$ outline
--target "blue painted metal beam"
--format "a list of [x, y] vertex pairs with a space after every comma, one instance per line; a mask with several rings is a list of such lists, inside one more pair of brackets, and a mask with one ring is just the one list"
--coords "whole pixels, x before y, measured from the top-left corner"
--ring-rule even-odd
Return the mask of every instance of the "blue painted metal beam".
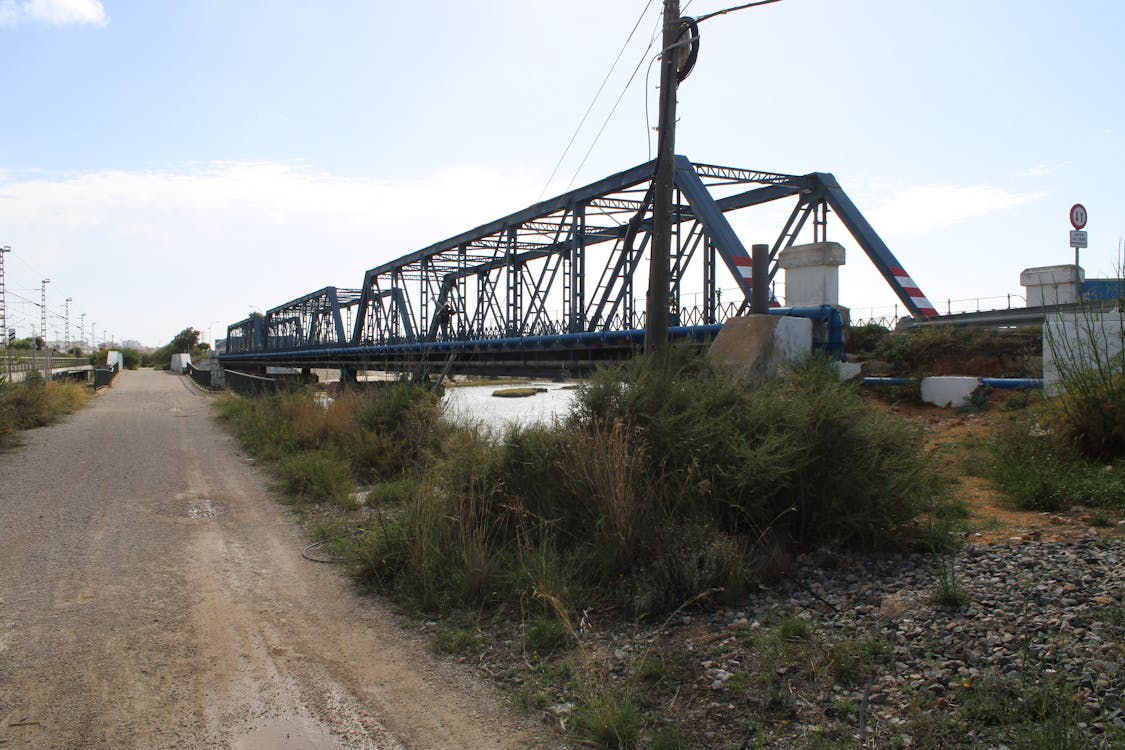
[[681, 191], [691, 206], [696, 216], [702, 222], [719, 253], [747, 299], [751, 297], [752, 289], [751, 259], [744, 246], [726, 219], [724, 214], [705, 186], [689, 160], [682, 156], [676, 156], [674, 178], [676, 187]]
[[820, 185], [824, 198], [863, 249], [895, 293], [913, 315], [920, 317], [937, 317], [938, 312], [906, 272], [901, 264], [840, 186], [834, 175], [816, 172], [813, 176]]

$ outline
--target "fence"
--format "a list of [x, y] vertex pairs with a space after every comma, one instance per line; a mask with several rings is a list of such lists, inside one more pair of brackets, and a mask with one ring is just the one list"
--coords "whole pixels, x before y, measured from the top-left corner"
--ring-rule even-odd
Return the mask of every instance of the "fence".
[[279, 391], [279, 383], [276, 379], [258, 376], [227, 369], [222, 372], [227, 387], [240, 395], [272, 394]]

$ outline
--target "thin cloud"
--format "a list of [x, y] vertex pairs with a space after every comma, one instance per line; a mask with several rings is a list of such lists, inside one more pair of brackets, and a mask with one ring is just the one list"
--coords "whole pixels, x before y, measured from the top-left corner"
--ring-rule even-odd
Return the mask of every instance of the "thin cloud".
[[14, 26], [23, 22], [32, 22], [56, 26], [69, 25], [92, 25], [102, 27], [108, 24], [108, 17], [100, 0], [0, 0], [0, 26]]
[[887, 237], [913, 237], [948, 228], [965, 221], [1003, 211], [1040, 200], [1048, 194], [1043, 191], [1020, 193], [986, 185], [962, 186], [946, 184], [914, 186], [902, 189], [882, 201], [881, 205], [868, 212], [868, 218], [881, 234]]
[[1047, 177], [1053, 175], [1060, 169], [1070, 165], [1068, 161], [1060, 164], [1040, 164], [1032, 166], [1017, 172], [1017, 176], [1021, 177], [1032, 178]]
[[264, 309], [326, 285], [359, 286], [365, 270], [521, 208], [534, 198], [539, 184], [528, 175], [502, 173], [475, 167], [454, 168], [411, 181], [346, 178], [274, 162], [226, 162], [197, 164], [188, 169], [143, 171], [112, 170], [68, 175], [11, 175], [0, 181], [0, 227], [4, 227], [4, 243], [39, 270], [33, 273], [13, 263], [10, 286], [35, 286], [42, 277], [52, 278], [50, 309], [57, 309], [56, 298], [74, 297], [74, 315], [82, 312], [121, 335], [156, 345], [164, 342], [187, 325], [220, 327], [245, 316], [249, 308]]

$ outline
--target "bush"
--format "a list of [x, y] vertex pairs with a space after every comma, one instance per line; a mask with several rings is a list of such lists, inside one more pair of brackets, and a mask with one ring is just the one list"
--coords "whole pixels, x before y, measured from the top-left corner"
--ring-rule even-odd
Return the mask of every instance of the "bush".
[[679, 515], [702, 510], [722, 527], [743, 534], [760, 534], [767, 529], [781, 529], [803, 545], [833, 543], [867, 549], [899, 542], [903, 527], [943, 495], [935, 467], [924, 456], [919, 438], [906, 423], [874, 411], [851, 386], [840, 383], [829, 361], [813, 359], [784, 379], [757, 383], [738, 379], [676, 351], [657, 361], [638, 359], [614, 371], [601, 371], [584, 391], [575, 418], [584, 425], [616, 419], [629, 424], [645, 455], [645, 482], [667, 489], [663, 502]]
[[1061, 393], [1058, 399], [1061, 413], [1060, 427], [1065, 436], [1090, 458], [1101, 460], [1115, 460], [1125, 458], [1125, 321], [1120, 314], [1103, 317], [1092, 309], [1084, 308], [1073, 316], [1061, 316], [1043, 329], [1046, 345], [1057, 368]]
[[868, 323], [862, 326], [850, 326], [845, 331], [846, 350], [850, 353], [870, 353], [875, 351], [881, 342], [890, 332], [888, 328], [877, 323]]
[[1114, 460], [1125, 459], [1125, 371], [1096, 374], [1086, 373], [1081, 384], [1074, 378], [1067, 378], [1064, 382], [1065, 391], [1059, 398], [1062, 411], [1062, 417], [1059, 424], [1067, 440], [1073, 443], [1084, 455], [1097, 460]]
[[1046, 325], [1044, 334], [1058, 369], [1061, 394], [1052, 401], [1033, 405], [1013, 418], [992, 445], [992, 463], [987, 472], [1002, 487], [1015, 507], [1042, 511], [1065, 509], [1077, 504], [1098, 507], [1125, 507], [1125, 353], [1118, 351], [1118, 337], [1125, 338], [1125, 330], [1103, 327], [1101, 318], [1089, 309], [1074, 316], [1073, 327]]

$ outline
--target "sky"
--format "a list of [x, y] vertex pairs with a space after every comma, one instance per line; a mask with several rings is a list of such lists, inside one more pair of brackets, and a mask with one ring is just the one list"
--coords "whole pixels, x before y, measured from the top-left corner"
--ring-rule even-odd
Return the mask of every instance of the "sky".
[[[12, 248], [5, 256], [8, 322], [21, 338], [39, 330], [41, 280], [47, 283], [48, 339], [62, 339], [68, 296], [71, 335], [162, 345], [187, 326], [219, 339], [229, 324], [324, 286], [360, 287], [365, 270], [563, 192], [649, 160], [653, 150], [660, 0], [5, 0], [0, 4], [0, 245]], [[1087, 206], [1089, 245], [1079, 257], [1088, 277], [1111, 277], [1120, 266], [1125, 226], [1125, 59], [1120, 42], [1125, 6], [1120, 0], [784, 0], [704, 21], [696, 69], [679, 89], [677, 151], [695, 161], [793, 174], [831, 172], [938, 310], [1023, 305], [1018, 275], [1023, 268], [1073, 263], [1068, 212], [1074, 202]], [[842, 226], [830, 223], [828, 234], [848, 251], [839, 295], [856, 317], [890, 315], [898, 301]], [[779, 225], [750, 218], [735, 225], [745, 245], [775, 240]], [[692, 0], [682, 11], [696, 17], [743, 3], [732, 0]]]

